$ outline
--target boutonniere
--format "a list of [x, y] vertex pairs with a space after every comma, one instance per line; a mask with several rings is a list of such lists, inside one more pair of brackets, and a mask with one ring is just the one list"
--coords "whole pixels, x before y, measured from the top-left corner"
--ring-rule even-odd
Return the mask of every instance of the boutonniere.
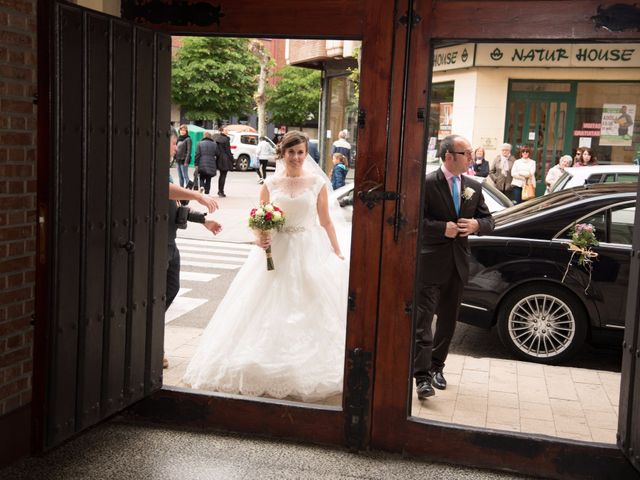
[[466, 187], [462, 193], [462, 198], [463, 196], [464, 200], [470, 200], [473, 196], [475, 194], [475, 190], [474, 189], [470, 187]]

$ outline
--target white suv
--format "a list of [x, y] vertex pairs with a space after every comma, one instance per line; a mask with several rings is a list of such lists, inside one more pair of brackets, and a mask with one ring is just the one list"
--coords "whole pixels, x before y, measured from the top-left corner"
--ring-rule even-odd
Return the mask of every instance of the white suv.
[[551, 192], [554, 192], [574, 187], [598, 183], [606, 183], [637, 182], [640, 168], [638, 165], [625, 164], [627, 165], [604, 165], [573, 167], [568, 167], [553, 186]]
[[256, 158], [257, 147], [260, 140], [265, 138], [271, 146], [273, 154], [269, 162], [270, 167], [275, 165], [274, 161], [276, 146], [268, 137], [260, 137], [257, 133], [245, 132], [229, 132], [228, 135], [230, 138], [230, 147], [234, 160], [234, 169], [244, 171], [251, 169], [251, 163], [257, 161]]

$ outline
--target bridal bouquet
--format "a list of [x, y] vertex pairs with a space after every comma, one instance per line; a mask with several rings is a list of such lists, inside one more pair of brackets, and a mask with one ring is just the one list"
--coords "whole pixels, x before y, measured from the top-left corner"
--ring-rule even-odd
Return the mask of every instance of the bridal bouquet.
[[[285, 216], [283, 211], [278, 207], [271, 203], [265, 203], [257, 207], [252, 209], [248, 220], [249, 226], [252, 229], [259, 232], [259, 235], [266, 235], [269, 230], [275, 230], [280, 231], [284, 225], [285, 221]], [[274, 270], [274, 265], [271, 253], [272, 253], [271, 244], [265, 250], [267, 261], [267, 270]]]
[[562, 280], [564, 282], [572, 261], [577, 254], [578, 256], [578, 264], [586, 269], [589, 274], [589, 282], [585, 288], [585, 292], [589, 287], [591, 279], [592, 264], [593, 260], [597, 259], [598, 253], [593, 251], [592, 247], [600, 245], [595, 236], [596, 230], [592, 224], [575, 224], [571, 237], [571, 242], [567, 245], [572, 254], [570, 258]]

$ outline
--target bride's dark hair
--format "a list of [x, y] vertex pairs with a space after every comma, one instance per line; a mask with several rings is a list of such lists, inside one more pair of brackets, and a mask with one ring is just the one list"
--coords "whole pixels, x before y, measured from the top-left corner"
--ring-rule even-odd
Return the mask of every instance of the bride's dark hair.
[[283, 137], [281, 141], [276, 148], [276, 158], [283, 158], [284, 153], [287, 149], [295, 146], [299, 144], [304, 143], [308, 153], [308, 148], [309, 138], [304, 132], [293, 130], [286, 133]]

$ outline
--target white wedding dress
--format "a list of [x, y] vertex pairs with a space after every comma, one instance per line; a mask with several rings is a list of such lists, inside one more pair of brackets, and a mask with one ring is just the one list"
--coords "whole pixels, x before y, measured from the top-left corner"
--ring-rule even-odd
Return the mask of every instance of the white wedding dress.
[[236, 276], [203, 334], [196, 352], [187, 368], [183, 381], [194, 388], [256, 396], [266, 395], [277, 398], [288, 397], [308, 402], [318, 401], [342, 392], [344, 360], [348, 279], [348, 262], [337, 257], [332, 248], [327, 234], [317, 221], [317, 196], [325, 183], [321, 177], [313, 175], [294, 177], [275, 175], [264, 181], [270, 193], [270, 201], [282, 209], [285, 215], [284, 231], [273, 233], [272, 254], [275, 270], [267, 271], [265, 251], [257, 246], [252, 249], [246, 262]]

